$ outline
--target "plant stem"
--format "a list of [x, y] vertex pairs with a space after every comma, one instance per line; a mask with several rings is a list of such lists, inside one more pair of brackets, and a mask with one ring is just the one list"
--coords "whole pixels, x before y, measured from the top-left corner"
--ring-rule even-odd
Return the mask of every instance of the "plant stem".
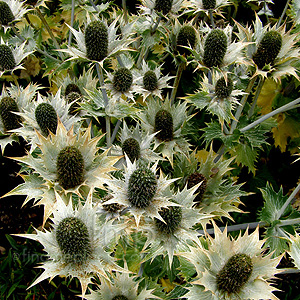
[[209, 13], [211, 22], [212, 28], [215, 29], [214, 17], [213, 16], [212, 9], [209, 9]]
[[116, 136], [121, 124], [121, 120], [118, 120], [115, 127], [113, 132], [112, 135], [111, 139], [111, 143], [113, 143], [116, 137]]
[[[300, 182], [297, 187], [295, 189], [291, 194], [284, 204], [281, 208], [279, 212], [278, 210], [277, 217], [278, 221], [290, 203], [294, 198], [299, 191], [300, 189]], [[299, 99], [300, 101], [300, 98]]]
[[263, 77], [260, 77], [259, 80], [256, 90], [253, 102], [251, 107], [248, 113], [248, 118], [251, 118], [254, 113], [254, 112], [257, 102], [259, 96], [265, 81], [265, 80], [261, 78]]
[[277, 226], [281, 227], [284, 226], [299, 224], [300, 224], [300, 218], [296, 218], [292, 219], [280, 220], [280, 222]]
[[126, 4], [126, 0], [122, 0], [122, 5], [124, 17], [126, 23], [128, 23], [128, 13]]
[[282, 106], [279, 108], [261, 117], [255, 121], [241, 129], [241, 132], [244, 132], [252, 128], [266, 120], [271, 117], [279, 113], [281, 113], [294, 108], [299, 107], [298, 103], [300, 103], [300, 98], [296, 98], [298, 99], [294, 100], [287, 104]]
[[286, 13], [288, 7], [290, 2], [290, 0], [287, 0], [287, 2], [282, 13], [278, 22], [276, 26], [276, 30], [277, 29], [279, 28], [283, 18]]
[[99, 12], [98, 8], [96, 6], [92, 0], [89, 0], [89, 1], [92, 6], [96, 11], [97, 12]]
[[171, 105], [172, 105], [175, 99], [178, 88], [182, 74], [183, 71], [186, 65], [185, 66], [185, 62], [180, 62], [178, 67], [176, 76], [173, 89], [170, 97]]
[[[71, 22], [70, 26], [73, 27], [74, 23], [75, 6], [75, 0], [72, 0], [71, 13]], [[71, 43], [72, 38], [72, 34], [71, 29], [69, 32], [68, 45], [72, 44]]]
[[267, 3], [266, 5], [266, 0], [264, 0], [264, 13], [267, 19], [267, 23], [269, 23], [269, 18], [267, 14], [266, 13], [266, 9]]
[[[58, 43], [51, 30], [51, 29], [48, 24], [42, 13], [38, 7], [35, 8], [38, 14], [38, 15], [42, 22], [49, 34], [57, 50], [61, 49], [60, 48], [59, 44]], [[62, 60], [64, 60], [63, 56], [61, 52], [58, 52], [61, 59]]]

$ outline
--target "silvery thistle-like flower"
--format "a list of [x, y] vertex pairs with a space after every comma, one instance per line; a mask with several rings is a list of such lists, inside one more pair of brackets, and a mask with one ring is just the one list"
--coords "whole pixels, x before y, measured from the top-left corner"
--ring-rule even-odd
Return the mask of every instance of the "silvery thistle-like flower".
[[155, 218], [162, 220], [159, 210], [163, 207], [178, 205], [169, 201], [167, 197], [163, 195], [164, 190], [172, 183], [178, 179], [167, 179], [161, 172], [158, 178], [156, 174], [158, 161], [151, 167], [145, 163], [138, 164], [135, 160], [132, 164], [130, 160], [126, 155], [126, 166], [124, 166], [124, 179], [113, 178], [106, 181], [111, 194], [113, 198], [107, 201], [106, 204], [116, 203], [128, 207], [130, 214], [134, 217], [136, 225], [139, 226], [140, 220], [145, 217]]
[[249, 43], [242, 41], [236, 41], [232, 39], [233, 34], [231, 25], [227, 25], [224, 29], [217, 28], [213, 29], [207, 26], [202, 26], [202, 32], [205, 33], [200, 40], [196, 45], [195, 49], [189, 49], [195, 58], [194, 60], [197, 65], [197, 69], [208, 69], [215, 68], [224, 69], [229, 66], [233, 64], [241, 64], [245, 62], [245, 60], [242, 54], [242, 51]]
[[21, 118], [19, 114], [26, 109], [28, 105], [35, 96], [39, 88], [40, 87], [36, 85], [30, 84], [24, 89], [23, 87], [19, 87], [12, 85], [11, 87], [3, 88], [0, 99], [0, 137], [1, 135], [0, 144], [2, 153], [3, 153], [7, 144], [12, 144], [13, 141], [18, 141], [18, 136], [13, 131], [22, 126], [23, 119]]
[[202, 183], [199, 183], [188, 190], [186, 185], [183, 190], [176, 192], [168, 188], [164, 192], [164, 194], [179, 206], [173, 206], [166, 208], [162, 208], [159, 212], [164, 221], [156, 219], [145, 222], [140, 226], [139, 230], [143, 231], [147, 238], [144, 247], [146, 255], [145, 255], [144, 260], [153, 259], [160, 254], [164, 255], [167, 253], [170, 267], [172, 265], [174, 253], [178, 252], [187, 247], [187, 242], [194, 241], [195, 243], [199, 243], [199, 233], [193, 229], [193, 226], [202, 222], [207, 223], [213, 216], [208, 214], [204, 214], [198, 209], [193, 209], [194, 203], [193, 201], [196, 196], [197, 190]]
[[222, 16], [222, 11], [221, 13], [222, 8], [231, 4], [230, 1], [224, 0], [192, 0], [190, 1], [189, 10], [186, 12], [192, 11], [195, 13], [203, 12], [207, 15], [209, 15], [209, 10], [211, 10], [215, 13]]
[[234, 88], [236, 81], [233, 81], [230, 73], [223, 73], [212, 71], [210, 80], [204, 73], [201, 83], [201, 89], [194, 94], [188, 95], [185, 99], [200, 109], [205, 109], [213, 115], [217, 115], [221, 124], [224, 124], [224, 121], [229, 123], [231, 119], [234, 119], [232, 112], [236, 107], [239, 103], [237, 96], [240, 96], [246, 94], [242, 91]]
[[187, 141], [182, 134], [182, 129], [192, 116], [187, 116], [187, 102], [172, 104], [170, 100], [167, 98], [163, 101], [151, 99], [147, 102], [147, 108], [138, 115], [138, 116], [141, 121], [141, 126], [146, 132], [153, 133], [158, 132], [155, 136], [154, 149], [161, 153], [163, 157], [168, 159], [173, 167], [173, 157], [175, 153], [188, 153], [190, 144]]
[[290, 249], [288, 252], [291, 257], [293, 260], [295, 266], [299, 269], [300, 269], [300, 238], [299, 234], [296, 234], [296, 236], [290, 236], [290, 240], [291, 244], [290, 245]]
[[291, 30], [286, 32], [286, 28], [285, 24], [276, 29], [276, 23], [272, 28], [268, 25], [264, 26], [257, 15], [253, 27], [244, 27], [237, 23], [240, 38], [245, 39], [249, 42], [251, 42], [246, 51], [246, 55], [249, 62], [253, 68], [253, 77], [257, 75], [264, 77], [272, 76], [275, 81], [280, 81], [283, 76], [291, 75], [299, 79], [294, 64], [299, 61], [300, 53], [299, 47], [296, 46], [298, 35], [296, 34], [291, 34]]
[[66, 130], [70, 130], [73, 126], [74, 131], [78, 132], [80, 126], [81, 120], [79, 117], [70, 115], [69, 111], [73, 103], [69, 103], [61, 96], [61, 90], [60, 88], [54, 96], [50, 94], [46, 97], [45, 97], [38, 93], [37, 100], [35, 101], [31, 101], [23, 111], [19, 114], [23, 119], [22, 127], [16, 129], [13, 131], [20, 135], [26, 140], [27, 140], [31, 147], [29, 152], [33, 152], [39, 142], [39, 138], [36, 132], [38, 132], [44, 136], [48, 136], [50, 130], [54, 134], [56, 133], [56, 129], [58, 124], [58, 119], [62, 123]]
[[86, 25], [84, 33], [79, 29], [79, 31], [73, 28], [68, 25], [68, 26], [75, 37], [77, 43], [76, 47], [68, 46], [68, 49], [61, 49], [60, 51], [67, 53], [72, 56], [69, 59], [69, 60], [82, 58], [81, 59], [92, 62], [97, 62], [103, 67], [104, 60], [109, 58], [117, 54], [122, 51], [127, 50], [131, 50], [127, 48], [129, 44], [133, 41], [130, 35], [120, 37], [117, 33], [117, 29], [118, 17], [108, 26], [105, 20], [101, 21], [99, 20], [95, 20]]
[[26, 41], [19, 46], [14, 47], [10, 45], [6, 42], [5, 44], [1, 37], [0, 52], [0, 79], [5, 72], [9, 72], [13, 73], [16, 70], [20, 69], [24, 69], [24, 68], [21, 64], [22, 60], [34, 51], [28, 51], [27, 48]]
[[15, 195], [26, 195], [27, 197], [24, 204], [34, 197], [36, 205], [44, 205], [44, 223], [54, 210], [55, 206], [55, 201], [54, 190], [63, 195], [68, 195], [75, 193], [80, 197], [85, 196], [88, 190], [92, 190], [96, 187], [105, 189], [103, 185], [105, 181], [110, 178], [109, 173], [116, 170], [113, 166], [117, 161], [119, 157], [108, 156], [108, 150], [98, 155], [99, 149], [96, 144], [104, 135], [91, 139], [91, 127], [74, 134], [72, 127], [68, 132], [59, 120], [55, 135], [51, 131], [47, 137], [37, 132], [39, 141], [37, 145], [42, 153], [37, 158], [30, 153], [26, 156], [14, 159], [29, 166], [34, 172], [27, 175], [23, 175], [24, 183], [18, 186], [13, 190], [6, 194], [6, 196]]
[[111, 243], [117, 243], [119, 232], [123, 229], [123, 225], [114, 225], [110, 222], [102, 225], [97, 223], [96, 213], [95, 208], [92, 203], [92, 193], [90, 193], [84, 205], [79, 201], [79, 206], [73, 209], [73, 204], [70, 198], [68, 206], [56, 192], [57, 204], [56, 208], [53, 212], [52, 223], [52, 231], [43, 230], [45, 231], [36, 230], [36, 234], [23, 234], [19, 235], [39, 242], [43, 245], [49, 259], [42, 264], [39, 268], [43, 268], [44, 272], [28, 287], [30, 288], [47, 278], [53, 279], [56, 276], [74, 277], [78, 278], [81, 284], [82, 294], [83, 298], [89, 284], [92, 283], [91, 279], [96, 275], [108, 278], [108, 274], [114, 270], [123, 271], [115, 262], [114, 258], [107, 250]]
[[[163, 158], [153, 151], [150, 147], [154, 140], [155, 133], [151, 134], [141, 131], [139, 124], [135, 125], [134, 129], [129, 129], [125, 121], [123, 123], [123, 127], [121, 130], [119, 139], [122, 145], [113, 145], [111, 150], [111, 154], [119, 156], [126, 154], [132, 163], [140, 159], [147, 162], [155, 162]], [[121, 168], [120, 164], [125, 165], [125, 158], [119, 160], [116, 167]]]
[[175, 76], [163, 76], [161, 72], [161, 66], [156, 66], [153, 70], [144, 60], [142, 63], [141, 70], [134, 70], [134, 73], [137, 73], [136, 77], [138, 78], [136, 83], [144, 89], [140, 92], [142, 96], [144, 101], [149, 97], [151, 96], [155, 96], [161, 99], [162, 99], [162, 89], [169, 88], [173, 88], [167, 82]]
[[292, 0], [290, 4], [290, 12], [291, 16], [294, 20], [296, 24], [300, 24], [300, 1], [298, 0]]
[[101, 285], [97, 285], [98, 289], [95, 291], [91, 291], [91, 294], [85, 295], [85, 299], [90, 300], [96, 300], [100, 299], [105, 300], [143, 300], [156, 298], [161, 299], [151, 293], [155, 290], [153, 289], [147, 289], [147, 286], [139, 291], [139, 285], [142, 279], [138, 279], [137, 276], [132, 276], [128, 273], [122, 273], [116, 272], [116, 275], [112, 276], [111, 280], [107, 280], [105, 279], [101, 280]]
[[181, 9], [186, 7], [188, 1], [184, 0], [141, 0], [142, 4], [142, 6], [140, 6], [140, 8], [143, 14], [153, 15], [153, 13], [160, 14], [167, 16], [168, 14], [173, 17], [176, 17]]
[[11, 26], [12, 26], [12, 22], [19, 20], [30, 10], [25, 7], [24, 6], [24, 1], [14, 0], [1, 0], [0, 3], [0, 23], [4, 28], [5, 33], [7, 29]]
[[208, 235], [208, 244], [207, 248], [197, 245], [193, 246], [189, 246], [190, 250], [189, 252], [180, 253], [179, 255], [185, 258], [195, 266], [197, 273], [196, 281], [191, 282], [192, 286], [187, 288], [189, 292], [183, 296], [189, 300], [217, 300], [224, 299], [241, 300], [252, 299], [256, 300], [263, 299], [270, 299], [274, 300], [279, 299], [272, 293], [278, 290], [269, 283], [279, 271], [276, 267], [279, 263], [282, 256], [276, 258], [272, 258], [272, 253], [264, 254], [263, 245], [265, 241], [259, 239], [259, 231], [258, 226], [253, 233], [249, 234], [247, 229], [243, 236], [240, 234], [236, 240], [227, 235], [227, 228], [222, 232], [214, 223], [214, 238]]

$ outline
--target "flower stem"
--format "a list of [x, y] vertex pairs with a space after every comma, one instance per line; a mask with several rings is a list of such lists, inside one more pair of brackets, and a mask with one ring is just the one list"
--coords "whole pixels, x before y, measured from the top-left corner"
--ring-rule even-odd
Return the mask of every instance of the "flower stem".
[[[71, 13], [71, 27], [73, 27], [74, 23], [75, 6], [75, 0], [72, 0]], [[68, 45], [72, 44], [71, 43], [72, 38], [72, 34], [71, 29], [69, 32]]]
[[244, 132], [250, 129], [263, 122], [269, 118], [279, 113], [285, 112], [286, 111], [300, 106], [296, 104], [299, 104], [300, 102], [300, 98], [296, 98], [298, 99], [294, 100], [287, 104], [282, 106], [279, 108], [261, 117], [255, 121], [241, 129], [241, 132]]
[[121, 124], [121, 120], [118, 120], [115, 127], [113, 132], [112, 135], [111, 139], [111, 143], [113, 143], [116, 137], [116, 136]]
[[278, 22], [276, 26], [276, 30], [277, 29], [279, 28], [284, 16], [285, 15], [290, 2], [290, 0], [287, 0], [287, 2], [282, 13]]
[[263, 85], [265, 81], [265, 80], [260, 77], [259, 80], [256, 90], [253, 102], [251, 107], [248, 113], [248, 118], [251, 118], [254, 113], [255, 108], [257, 103], [258, 98], [262, 89]]
[[96, 11], [96, 12], [100, 12], [99, 11], [97, 7], [92, 0], [89, 0], [89, 1], [92, 6]]
[[182, 74], [183, 71], [186, 65], [185, 66], [185, 62], [180, 62], [178, 67], [176, 76], [174, 84], [170, 98], [171, 105], [172, 105], [175, 99], [178, 88]]
[[122, 5], [124, 17], [126, 23], [128, 23], [128, 15], [126, 3], [126, 0], [122, 0]]
[[[49, 34], [54, 44], [58, 51], [60, 48], [60, 47], [58, 43], [51, 30], [51, 29], [48, 24], [42, 13], [38, 7], [35, 8], [38, 14], [38, 15], [42, 22]], [[62, 60], [64, 60], [63, 56], [61, 52], [58, 52], [61, 59]]]
[[280, 222], [277, 226], [281, 227], [282, 226], [286, 226], [291, 225], [300, 224], [300, 218], [296, 218], [292, 219], [280, 220]]
[[266, 12], [266, 7], [267, 5], [266, 0], [264, 0], [264, 13], [266, 17], [267, 21], [268, 24], [269, 22], [269, 18]]
[[212, 9], [209, 9], [209, 13], [211, 22], [212, 28], [215, 29], [215, 25], [214, 20]]

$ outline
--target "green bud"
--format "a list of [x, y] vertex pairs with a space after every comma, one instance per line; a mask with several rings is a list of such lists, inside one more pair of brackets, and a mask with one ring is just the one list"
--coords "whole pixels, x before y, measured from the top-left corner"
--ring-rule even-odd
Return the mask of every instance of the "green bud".
[[190, 54], [190, 52], [189, 50], [182, 47], [180, 46], [189, 46], [192, 48], [194, 48], [196, 43], [196, 34], [195, 30], [193, 26], [186, 26], [188, 25], [181, 27], [177, 37], [177, 48], [180, 54], [185, 54], [186, 56]]
[[158, 80], [156, 75], [154, 71], [149, 70], [144, 74], [143, 81], [144, 88], [149, 91], [152, 92], [157, 89], [158, 89]]
[[124, 154], [126, 153], [128, 157], [132, 163], [140, 158], [140, 147], [139, 143], [136, 139], [132, 138], [129, 138], [125, 140], [122, 145], [122, 149]]
[[75, 92], [80, 95], [82, 94], [79, 87], [75, 84], [73, 83], [71, 83], [67, 85], [65, 91], [65, 97], [67, 97], [71, 92]]
[[107, 28], [102, 22], [98, 21], [92, 21], [87, 27], [85, 33], [85, 41], [86, 49], [87, 53], [86, 54], [89, 59], [97, 61], [101, 61], [105, 58], [107, 57], [108, 51], [108, 30]]
[[154, 132], [158, 132], [156, 135], [157, 138], [162, 141], [169, 141], [173, 140], [173, 118], [170, 112], [166, 110], [160, 110], [156, 113], [155, 120]]
[[160, 12], [164, 15], [166, 15], [170, 12], [172, 8], [173, 0], [156, 0], [154, 9], [158, 12]]
[[1, 44], [0, 47], [0, 71], [11, 70], [15, 68], [16, 66], [15, 58], [14, 57], [12, 51], [10, 47], [4, 44]]
[[229, 294], [238, 293], [247, 282], [252, 274], [253, 268], [253, 263], [251, 259], [247, 254], [243, 254], [239, 253], [232, 256], [226, 263], [216, 276], [217, 289], [220, 291], [225, 292]]
[[203, 199], [204, 193], [206, 192], [207, 186], [207, 181], [206, 177], [202, 174], [197, 172], [195, 172], [188, 176], [187, 181], [187, 188], [189, 189], [193, 187], [199, 183], [202, 182], [201, 184], [196, 191], [198, 193], [194, 200], [194, 202], [200, 203]]
[[88, 229], [86, 225], [83, 221], [76, 217], [68, 217], [61, 220], [56, 229], [56, 239], [60, 249], [63, 254], [63, 259], [66, 263], [81, 264], [85, 262], [89, 258], [91, 254], [91, 244], [89, 238], [89, 234]]
[[216, 7], [216, 0], [202, 0], [203, 6], [203, 8], [207, 10], [210, 9], [215, 9]]
[[142, 166], [135, 170], [131, 175], [129, 180], [128, 189], [128, 199], [132, 205], [138, 208], [145, 208], [149, 206], [156, 192], [157, 188], [157, 180], [155, 174], [147, 167]]
[[54, 134], [56, 134], [56, 131], [58, 123], [57, 113], [56, 112], [52, 105], [48, 103], [40, 103], [36, 108], [35, 113], [35, 117], [38, 124], [41, 130], [43, 135], [47, 137], [49, 133], [49, 131], [53, 133]]
[[78, 103], [78, 102], [81, 98], [81, 94], [80, 94], [77, 92], [71, 92], [67, 95], [66, 99], [68, 103], [74, 102], [70, 105], [69, 112], [72, 115], [76, 115], [78, 111], [77, 111], [80, 106]]
[[166, 223], [165, 223], [158, 219], [155, 219], [155, 224], [159, 232], [169, 235], [170, 234], [174, 234], [179, 227], [181, 223], [182, 219], [182, 208], [177, 206], [171, 206], [167, 208], [162, 208], [159, 212], [159, 213], [163, 219]]
[[218, 98], [221, 99], [227, 98], [231, 95], [233, 88], [233, 83], [231, 79], [229, 78], [227, 78], [227, 83], [224, 77], [221, 77], [217, 82], [215, 88], [215, 92]]
[[0, 1], [0, 24], [5, 26], [7, 25], [15, 19], [15, 18], [9, 6], [6, 2], [2, 1]]
[[223, 30], [219, 29], [213, 29], [208, 35], [206, 38], [204, 48], [204, 55], [203, 59], [204, 63], [208, 68], [215, 67], [219, 67], [222, 63], [227, 50], [227, 37]]
[[0, 114], [3, 125], [5, 130], [12, 130], [20, 127], [21, 125], [21, 117], [13, 113], [14, 112], [19, 112], [19, 110], [16, 101], [14, 100], [10, 97], [4, 97], [1, 99], [0, 106]]
[[113, 78], [113, 86], [117, 91], [122, 93], [127, 92], [130, 88], [133, 82], [133, 76], [130, 70], [124, 67], [122, 67], [116, 71]]
[[74, 146], [67, 146], [59, 152], [57, 159], [57, 178], [60, 185], [65, 189], [69, 189], [74, 188], [84, 182], [84, 160], [82, 155], [80, 151]]

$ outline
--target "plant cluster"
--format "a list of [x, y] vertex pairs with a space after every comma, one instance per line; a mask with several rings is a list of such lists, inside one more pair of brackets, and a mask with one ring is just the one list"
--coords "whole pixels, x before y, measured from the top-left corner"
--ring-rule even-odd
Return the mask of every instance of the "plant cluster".
[[[81, 285], [74, 294], [86, 299], [124, 300], [163, 299], [213, 300], [222, 299], [279, 299], [279, 290], [274, 283], [275, 275], [286, 270], [281, 266], [283, 258], [289, 257], [294, 265], [288, 271], [297, 272], [300, 268], [300, 213], [297, 207], [300, 183], [290, 191], [275, 188], [266, 176], [262, 183], [253, 188], [243, 182], [242, 171], [254, 177], [262, 170], [260, 156], [277, 147], [290, 156], [298, 154], [300, 145], [299, 89], [300, 55], [300, 0], [286, 0], [278, 16], [275, 16], [275, 1], [201, 0], [141, 0], [132, 7], [127, 2], [83, 0], [39, 1], [2, 0], [0, 5], [1, 42], [0, 47], [0, 76], [2, 87], [0, 102], [0, 143], [2, 154], [9, 156], [10, 147], [25, 140], [26, 156], [9, 157], [18, 163], [23, 182], [4, 195], [0, 201], [9, 201], [9, 196], [25, 195], [24, 205], [30, 203], [43, 208], [43, 220], [35, 230], [17, 235], [43, 247], [46, 257], [39, 266], [43, 271], [31, 274], [27, 297], [46, 279], [53, 280], [56, 276], [73, 279]], [[257, 193], [263, 200], [254, 224], [243, 223], [250, 208], [248, 199]], [[7, 299], [13, 295], [17, 285], [1, 284], [1, 297]], [[243, 18], [237, 13], [242, 6], [252, 13]], [[12, 264], [11, 257], [6, 257], [3, 269]], [[7, 237], [15, 250], [21, 251], [12, 238]]]

